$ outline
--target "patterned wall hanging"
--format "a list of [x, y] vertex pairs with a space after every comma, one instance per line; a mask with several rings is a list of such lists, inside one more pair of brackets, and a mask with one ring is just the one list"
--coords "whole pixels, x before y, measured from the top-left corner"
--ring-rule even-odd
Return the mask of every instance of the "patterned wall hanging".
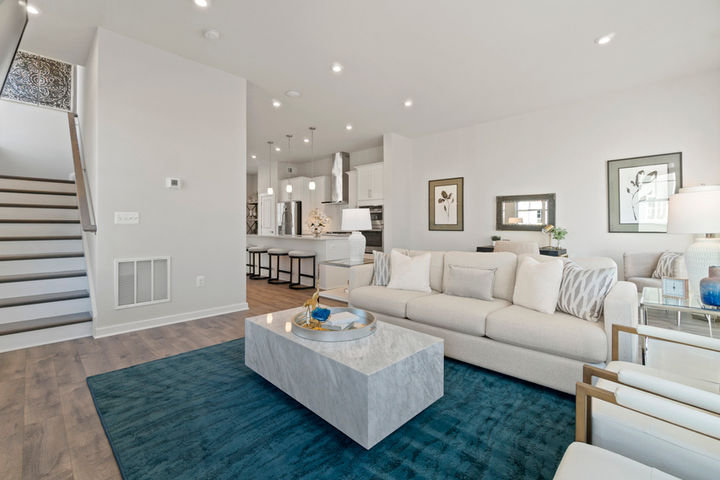
[[18, 51], [10, 70], [5, 86], [0, 97], [7, 99], [25, 103], [70, 111], [72, 107], [72, 65], [23, 51]]

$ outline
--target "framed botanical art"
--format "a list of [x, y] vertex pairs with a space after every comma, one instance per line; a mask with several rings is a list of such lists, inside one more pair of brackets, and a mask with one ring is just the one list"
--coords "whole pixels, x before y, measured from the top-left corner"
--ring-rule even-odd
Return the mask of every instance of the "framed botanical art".
[[464, 227], [463, 192], [463, 177], [443, 179], [429, 181], [429, 230], [434, 231], [462, 231]]
[[608, 201], [608, 231], [614, 233], [667, 233], [667, 224], [669, 197], [678, 192], [682, 184], [682, 153], [679, 152], [607, 161]]

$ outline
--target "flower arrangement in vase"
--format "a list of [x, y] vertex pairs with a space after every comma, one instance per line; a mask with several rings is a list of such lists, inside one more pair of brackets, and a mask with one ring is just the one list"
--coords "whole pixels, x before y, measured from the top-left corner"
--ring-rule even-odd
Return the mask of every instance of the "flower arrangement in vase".
[[316, 208], [310, 212], [306, 221], [306, 225], [315, 237], [319, 237], [324, 232], [331, 222], [330, 218], [326, 215], [320, 209]]

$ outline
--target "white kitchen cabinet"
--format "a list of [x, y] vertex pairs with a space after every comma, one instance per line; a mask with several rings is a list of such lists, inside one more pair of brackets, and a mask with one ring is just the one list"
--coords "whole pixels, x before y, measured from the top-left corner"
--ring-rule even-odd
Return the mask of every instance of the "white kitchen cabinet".
[[271, 194], [260, 194], [259, 197], [258, 220], [259, 226], [258, 233], [261, 235], [272, 235], [276, 233], [276, 208], [275, 195]]
[[382, 162], [358, 166], [354, 169], [357, 171], [357, 197], [358, 205], [382, 204], [383, 196], [383, 183], [384, 179], [383, 170], [384, 164]]

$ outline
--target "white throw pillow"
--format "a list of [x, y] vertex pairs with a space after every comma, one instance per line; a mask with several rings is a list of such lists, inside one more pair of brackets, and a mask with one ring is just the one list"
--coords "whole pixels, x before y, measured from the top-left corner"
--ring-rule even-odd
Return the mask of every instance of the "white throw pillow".
[[548, 314], [554, 313], [558, 300], [563, 271], [563, 262], [559, 259], [540, 262], [531, 257], [526, 257], [521, 262], [517, 270], [516, 281], [513, 297], [513, 303], [528, 308]]
[[449, 295], [473, 298], [489, 301], [493, 300], [492, 294], [494, 279], [496, 268], [490, 268], [486, 269], [460, 266], [458, 265], [449, 265], [448, 272], [448, 278], [443, 293]]
[[391, 251], [390, 280], [386, 288], [419, 291], [430, 293], [430, 274], [431, 254], [428, 253], [412, 257], [402, 254], [396, 251]]

